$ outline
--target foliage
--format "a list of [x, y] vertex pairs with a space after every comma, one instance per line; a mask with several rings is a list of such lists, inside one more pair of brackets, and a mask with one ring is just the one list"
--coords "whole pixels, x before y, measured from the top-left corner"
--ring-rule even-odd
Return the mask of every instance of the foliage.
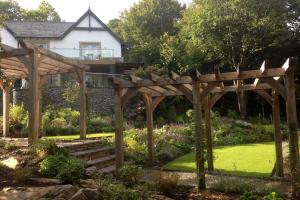
[[112, 118], [109, 116], [95, 116], [91, 115], [89, 118], [88, 123], [88, 133], [105, 132], [112, 132], [114, 131], [114, 127], [112, 125]]
[[65, 156], [61, 154], [57, 154], [59, 155], [50, 155], [46, 156], [44, 160], [42, 162], [41, 160], [40, 167], [41, 173], [49, 177], [56, 177], [62, 168], [62, 166], [66, 164], [68, 162], [68, 158]]
[[33, 10], [24, 9], [20, 7], [17, 1], [13, 0], [2, 0], [4, 1], [0, 1], [0, 26], [2, 25], [4, 21], [10, 20], [15, 21], [19, 20], [34, 21], [53, 21], [57, 22], [61, 21], [61, 20], [58, 14], [55, 10], [48, 2], [44, 1], [40, 2], [39, 6], [36, 10], [32, 9]]
[[111, 200], [120, 200], [118, 199], [127, 200], [142, 200], [146, 198], [146, 196], [144, 196], [144, 194], [139, 191], [135, 189], [129, 189], [124, 186], [125, 185], [119, 184], [108, 184], [110, 185], [106, 185], [106, 187], [102, 188], [102, 192], [100, 193], [101, 197], [100, 199]]
[[80, 179], [81, 178], [83, 177], [85, 170], [84, 163], [81, 159], [73, 158], [68, 158], [65, 163], [62, 164], [59, 168], [57, 176], [59, 178], [65, 183], [71, 184], [78, 183]]
[[143, 0], [137, 3], [136, 3], [128, 10], [124, 10], [121, 14], [119, 21], [115, 23], [115, 30], [128, 46], [128, 51], [125, 56], [128, 61], [135, 61], [144, 62], [150, 64], [159, 63], [160, 51], [159, 47], [160, 41], [160, 37], [166, 33], [170, 33], [168, 34], [173, 35], [179, 30], [174, 25], [181, 16], [181, 12], [183, 8], [177, 1], [171, 0]]
[[[159, 163], [164, 163], [186, 153], [190, 152], [193, 146], [193, 130], [189, 126], [173, 125], [166, 125], [160, 128], [154, 130], [155, 151], [154, 153], [158, 159]], [[124, 141], [127, 147], [126, 156], [127, 159], [132, 160], [136, 164], [141, 165], [145, 164], [146, 159], [147, 145], [147, 134], [146, 129], [130, 129], [124, 132]]]
[[254, 192], [245, 192], [240, 196], [240, 200], [259, 200], [259, 196], [258, 195], [253, 193]]
[[63, 96], [64, 100], [65, 100], [70, 103], [73, 104], [77, 102], [78, 102], [80, 93], [80, 86], [78, 82], [70, 81], [66, 81], [65, 84]]
[[254, 183], [247, 181], [239, 179], [231, 179], [221, 178], [221, 179], [217, 181], [213, 184], [212, 188], [217, 191], [227, 193], [232, 193], [243, 194], [252, 191], [256, 191], [256, 186]]
[[263, 197], [263, 200], [282, 200], [282, 198], [280, 198], [278, 194], [275, 192], [271, 192], [271, 193]]
[[160, 149], [156, 154], [157, 159], [162, 162], [168, 162], [173, 160], [179, 156], [183, 154], [183, 152], [175, 146], [171, 145], [166, 145]]
[[15, 133], [15, 132], [19, 132], [24, 133], [24, 131], [27, 127], [28, 121], [28, 111], [25, 110], [23, 106], [24, 105], [13, 105], [15, 106], [10, 106], [10, 119], [9, 117], [10, 123], [10, 130]]
[[179, 175], [175, 173], [167, 173], [159, 172], [154, 175], [154, 185], [155, 185], [157, 190], [166, 195], [171, 195], [174, 190], [175, 190], [178, 183], [179, 177]]
[[[197, 52], [204, 57], [201, 63], [212, 63], [213, 65], [230, 66], [234, 68], [243, 67], [249, 67], [259, 60], [263, 60], [263, 56], [268, 56], [272, 54], [274, 57], [285, 48], [292, 44], [295, 39], [295, 35], [286, 22], [290, 20], [287, 10], [286, 1], [278, 0], [267, 1], [247, 0], [214, 1], [206, 0], [196, 0], [194, 5], [189, 7], [184, 14], [183, 20], [181, 22], [181, 37], [187, 39], [187, 46], [191, 49], [191, 53]], [[269, 12], [260, 12], [264, 10]]]
[[37, 9], [35, 10], [31, 9], [33, 10], [22, 9], [21, 15], [23, 20], [30, 21], [47, 21], [60, 22], [61, 20], [60, 16], [58, 14], [52, 5], [50, 4], [46, 1], [41, 1]]
[[40, 158], [43, 158], [48, 155], [55, 155], [60, 154], [67, 155], [67, 154], [63, 149], [58, 147], [54, 141], [48, 140], [38, 140], [33, 143], [30, 148], [31, 148], [31, 152], [32, 152]]
[[27, 168], [20, 168], [22, 169], [17, 169], [15, 172], [14, 177], [17, 182], [24, 182], [28, 180], [30, 179], [28, 178], [31, 178], [33, 174], [32, 170]]
[[118, 170], [117, 175], [118, 177], [125, 185], [132, 186], [138, 183], [138, 182], [142, 175], [142, 168], [140, 166], [132, 165], [126, 165], [122, 167], [122, 168]]
[[77, 111], [73, 110], [70, 108], [56, 108], [53, 106], [48, 106], [44, 112], [43, 116], [42, 117], [42, 123], [43, 131], [44, 131], [46, 135], [69, 135], [79, 133], [79, 126], [78, 128], [80, 113]]

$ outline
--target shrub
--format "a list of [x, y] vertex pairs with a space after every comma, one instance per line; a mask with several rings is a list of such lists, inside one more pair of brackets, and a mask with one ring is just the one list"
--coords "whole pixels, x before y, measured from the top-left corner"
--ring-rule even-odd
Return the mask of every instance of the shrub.
[[68, 158], [65, 163], [63, 163], [59, 166], [58, 171], [57, 177], [65, 183], [70, 184], [78, 183], [80, 179], [81, 178], [83, 177], [85, 170], [84, 163], [81, 159], [73, 158]]
[[63, 127], [67, 126], [67, 121], [63, 118], [56, 118], [54, 119], [50, 122], [50, 126], [55, 127]]
[[15, 173], [14, 177], [17, 182], [24, 182], [28, 180], [28, 179], [32, 177], [33, 173], [31, 169], [25, 168], [23, 169], [17, 169], [15, 172]]
[[10, 128], [10, 132], [11, 132], [16, 136], [21, 136], [26, 132], [22, 132], [26, 129], [28, 122], [28, 112], [24, 109], [23, 105], [19, 106], [20, 105], [15, 105], [10, 107], [10, 114], [9, 112], [10, 118], [10, 123], [9, 121]]
[[240, 200], [259, 200], [259, 196], [258, 195], [253, 193], [254, 192], [244, 192], [243, 195], [240, 196]]
[[172, 161], [173, 160], [179, 156], [183, 154], [183, 153], [180, 149], [173, 145], [165, 145], [162, 149], [158, 151], [156, 155], [158, 160], [164, 162]]
[[280, 198], [278, 194], [275, 192], [271, 192], [271, 193], [263, 197], [263, 200], [282, 200], [282, 198]]
[[40, 158], [44, 158], [47, 155], [64, 154], [66, 157], [67, 153], [64, 149], [60, 148], [56, 145], [54, 141], [48, 140], [38, 140], [33, 143], [31, 147], [31, 151]]
[[111, 184], [107, 186], [106, 186], [101, 193], [100, 192], [101, 198], [99, 199], [108, 200], [121, 200], [119, 199], [126, 200], [142, 200], [146, 198], [140, 191], [133, 189], [127, 189], [124, 185], [120, 184]]
[[176, 188], [178, 183], [179, 177], [179, 175], [175, 173], [171, 173], [167, 174], [166, 173], [158, 172], [158, 173], [154, 175], [154, 184], [157, 190], [162, 193], [168, 196], [170, 196], [172, 193]]
[[118, 170], [117, 175], [120, 180], [126, 185], [129, 186], [133, 186], [131, 185], [137, 184], [142, 175], [142, 168], [138, 166], [134, 165], [126, 165], [124, 166]]
[[227, 113], [227, 117], [234, 119], [236, 119], [240, 118], [240, 116], [238, 112], [234, 110], [228, 110]]
[[67, 164], [68, 159], [66, 156], [62, 155], [47, 155], [44, 160], [40, 163], [40, 169], [41, 173], [45, 175], [45, 176], [52, 177], [56, 177], [59, 172], [62, 168], [61, 168], [66, 162]]

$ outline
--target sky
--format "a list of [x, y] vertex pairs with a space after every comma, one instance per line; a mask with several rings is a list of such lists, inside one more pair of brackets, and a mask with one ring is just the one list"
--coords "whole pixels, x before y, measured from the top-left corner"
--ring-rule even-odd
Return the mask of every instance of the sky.
[[[85, 13], [90, 4], [91, 9], [102, 21], [106, 23], [110, 20], [118, 17], [123, 10], [130, 8], [131, 5], [138, 2], [140, 0], [47, 0], [56, 10], [60, 16], [62, 20], [69, 22], [74, 22]], [[20, 6], [24, 8], [31, 9], [37, 8], [41, 0], [17, 0]], [[192, 0], [178, 0], [182, 3], [188, 4], [192, 2]]]

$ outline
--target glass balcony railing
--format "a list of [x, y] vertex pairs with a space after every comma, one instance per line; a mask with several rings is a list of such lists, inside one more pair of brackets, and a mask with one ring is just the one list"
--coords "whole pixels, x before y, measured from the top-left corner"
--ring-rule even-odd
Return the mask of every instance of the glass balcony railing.
[[114, 58], [114, 51], [111, 49], [81, 49], [63, 48], [52, 48], [50, 50], [63, 56], [75, 59], [84, 60], [96, 60], [109, 59]]

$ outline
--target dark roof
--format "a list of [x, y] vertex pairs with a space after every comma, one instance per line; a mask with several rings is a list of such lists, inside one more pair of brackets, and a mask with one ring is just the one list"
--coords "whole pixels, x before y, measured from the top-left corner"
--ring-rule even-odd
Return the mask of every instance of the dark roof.
[[[104, 30], [109, 32], [113, 37], [121, 43], [122, 43], [122, 40], [105, 24], [89, 9], [88, 9], [86, 13], [82, 16], [75, 22], [37, 22], [15, 21], [8, 21], [4, 23], [4, 25], [7, 29], [14, 37], [19, 38], [55, 38], [60, 39], [65, 37], [68, 33], [77, 28], [76, 26], [89, 15], [93, 17], [104, 27], [100, 29], [100, 30]], [[94, 30], [99, 30], [99, 29], [87, 28], [91, 31]]]
[[45, 22], [15, 21], [7, 21], [6, 23], [5, 21], [5, 26], [9, 32], [10, 31], [16, 38], [61, 38], [66, 31], [75, 23], [71, 22]]

